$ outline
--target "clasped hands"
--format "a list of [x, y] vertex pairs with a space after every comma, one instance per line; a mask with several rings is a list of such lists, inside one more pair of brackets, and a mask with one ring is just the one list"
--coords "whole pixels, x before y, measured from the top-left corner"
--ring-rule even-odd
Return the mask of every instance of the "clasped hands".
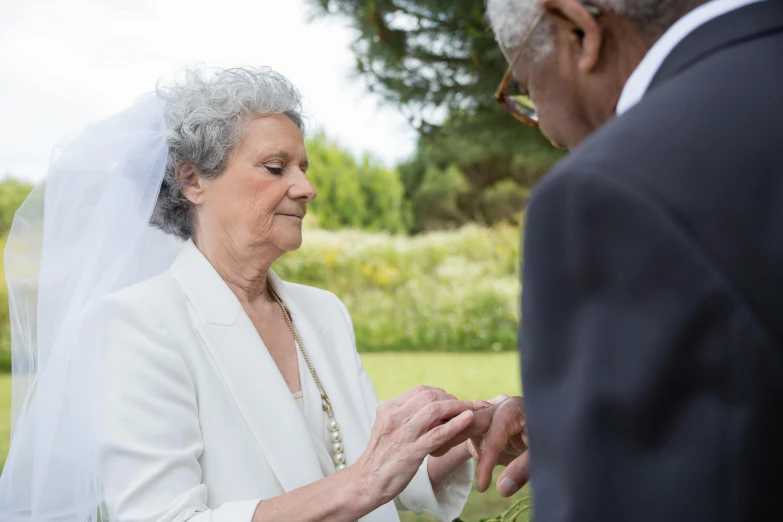
[[342, 473], [356, 489], [357, 498], [370, 499], [375, 507], [392, 500], [403, 491], [420, 467], [427, 455], [449, 459], [448, 455], [470, 455], [478, 461], [476, 471], [478, 492], [484, 492], [489, 488], [494, 468], [498, 465], [506, 466], [497, 483], [498, 490], [503, 497], [512, 495], [527, 482], [528, 465], [527, 436], [522, 398], [502, 395], [488, 401], [462, 401], [441, 389], [427, 386], [417, 386], [378, 406], [368, 445], [357, 461]]
[[517, 492], [528, 480], [529, 458], [528, 445], [523, 398], [500, 395], [488, 401], [477, 400], [474, 405], [473, 418], [469, 426], [447, 443], [432, 453], [433, 457], [442, 455], [461, 444], [466, 445], [466, 449], [477, 462], [476, 468], [477, 490], [483, 493], [489, 488], [494, 468], [499, 465], [506, 467], [498, 478], [496, 486], [501, 496], [508, 497]]

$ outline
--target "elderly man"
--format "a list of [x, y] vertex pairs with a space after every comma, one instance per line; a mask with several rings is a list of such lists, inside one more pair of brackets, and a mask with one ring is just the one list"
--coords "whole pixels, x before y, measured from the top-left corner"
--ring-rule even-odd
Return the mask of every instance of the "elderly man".
[[[510, 463], [498, 487], [507, 495], [525, 480], [527, 454], [513, 460], [524, 427], [530, 440], [532, 488], [537, 521], [652, 521], [783, 520], [783, 505], [777, 499], [783, 486], [783, 295], [783, 75], [783, 2], [776, 0], [591, 0], [488, 0], [488, 16], [511, 68], [496, 97], [520, 120], [537, 125], [552, 142], [574, 150], [537, 188], [527, 211], [520, 348], [528, 419], [524, 422], [518, 397], [502, 403], [480, 448], [479, 489], [485, 489], [494, 463]], [[521, 92], [508, 91], [509, 82]]]

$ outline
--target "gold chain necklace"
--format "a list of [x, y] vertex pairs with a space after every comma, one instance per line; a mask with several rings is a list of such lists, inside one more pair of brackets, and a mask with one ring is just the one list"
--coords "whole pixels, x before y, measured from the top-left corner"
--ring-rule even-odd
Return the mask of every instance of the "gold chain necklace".
[[332, 459], [335, 466], [336, 471], [343, 471], [346, 467], [346, 460], [342, 438], [339, 429], [339, 425], [335, 419], [330, 401], [320, 382], [294, 326], [286, 308], [277, 294], [269, 285], [267, 288], [279, 305], [297, 346], [315, 383], [321, 397], [323, 411], [328, 415], [328, 427], [330, 435]]

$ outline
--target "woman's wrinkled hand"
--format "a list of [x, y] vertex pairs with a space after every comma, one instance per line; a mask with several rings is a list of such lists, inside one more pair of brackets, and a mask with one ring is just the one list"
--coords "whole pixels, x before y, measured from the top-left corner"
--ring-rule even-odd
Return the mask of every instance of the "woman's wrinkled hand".
[[427, 456], [470, 426], [473, 416], [473, 402], [462, 401], [440, 389], [426, 386], [418, 386], [382, 404], [378, 407], [375, 421], [367, 448], [354, 465], [343, 471], [351, 474], [360, 487], [359, 491], [378, 501], [378, 506], [387, 503], [401, 493], [412, 479]]

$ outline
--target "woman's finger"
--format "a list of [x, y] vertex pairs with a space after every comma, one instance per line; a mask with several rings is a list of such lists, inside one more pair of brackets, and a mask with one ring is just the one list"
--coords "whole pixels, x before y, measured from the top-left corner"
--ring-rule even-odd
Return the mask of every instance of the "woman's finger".
[[529, 452], [527, 450], [508, 465], [498, 478], [496, 485], [499, 494], [504, 497], [508, 497], [514, 494], [527, 483], [529, 475]]
[[[469, 408], [450, 420], [446, 423], [435, 428], [427, 432], [420, 437], [415, 445], [422, 456], [427, 456], [451, 440], [470, 425], [473, 419], [473, 412]], [[412, 424], [416, 419], [415, 418], [411, 420]]]
[[448, 395], [445, 391], [439, 388], [423, 385], [418, 385], [404, 392], [386, 402], [397, 407], [401, 406], [407, 402], [411, 398], [424, 392], [431, 391]]
[[[454, 416], [467, 409], [473, 409], [473, 403], [469, 401], [461, 401], [456, 399], [451, 395], [440, 389], [431, 388], [414, 395], [410, 396], [406, 402], [396, 408], [392, 415], [396, 418], [397, 423], [402, 424], [408, 421], [419, 412], [431, 404], [442, 402], [455, 405], [459, 404], [463, 406], [454, 412]], [[438, 416], [440, 417], [433, 417], [432, 422], [424, 427], [426, 428], [433, 424], [437, 420], [446, 420], [450, 417]]]
[[474, 410], [473, 419], [470, 426], [461, 432], [453, 439], [449, 441], [442, 447], [432, 453], [432, 456], [441, 456], [453, 448], [463, 443], [471, 438], [478, 438], [482, 437], [490, 427], [495, 409], [495, 406], [489, 405], [488, 407], [484, 407]]
[[[437, 430], [447, 424], [451, 420], [466, 411], [472, 411], [473, 407], [471, 402], [467, 401], [453, 400], [445, 400], [431, 402], [415, 409], [408, 422], [408, 426], [412, 435], [418, 438], [431, 431]], [[442, 420], [444, 423], [431, 429], [428, 429], [438, 420]], [[406, 408], [410, 405], [406, 404]]]

